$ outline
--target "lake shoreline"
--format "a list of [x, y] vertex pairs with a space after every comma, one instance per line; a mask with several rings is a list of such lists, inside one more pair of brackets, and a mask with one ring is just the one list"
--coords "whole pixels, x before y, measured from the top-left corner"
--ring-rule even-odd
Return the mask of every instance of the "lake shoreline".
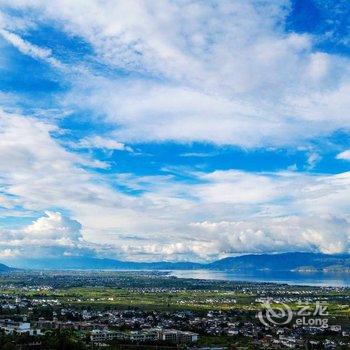
[[244, 281], [247, 282], [261, 282], [294, 285], [316, 286], [325, 287], [350, 287], [350, 273], [328, 272], [310, 272], [282, 271], [251, 271], [243, 273], [235, 271], [203, 270], [170, 270], [168, 275], [180, 278], [188, 278], [208, 280]]

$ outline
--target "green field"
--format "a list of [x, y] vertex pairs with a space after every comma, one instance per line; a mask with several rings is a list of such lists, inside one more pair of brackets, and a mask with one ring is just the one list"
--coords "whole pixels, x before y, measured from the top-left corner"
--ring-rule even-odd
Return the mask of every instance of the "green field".
[[[98, 308], [114, 307], [119, 308], [136, 308], [160, 310], [172, 309], [173, 310], [180, 309], [197, 310], [236, 310], [255, 311], [261, 308], [261, 303], [255, 301], [258, 295], [244, 293], [235, 291], [209, 291], [205, 290], [175, 291], [147, 291], [140, 289], [117, 288], [105, 287], [73, 287], [71, 288], [36, 291], [26, 291], [21, 288], [5, 289], [0, 289], [1, 293], [11, 295], [15, 295], [35, 299], [55, 299], [64, 305], [81, 306], [81, 307], [92, 306]], [[313, 297], [318, 298], [328, 299], [323, 303], [327, 303], [329, 313], [335, 315], [350, 316], [350, 309], [349, 304], [341, 300], [340, 295], [335, 296], [324, 293], [323, 295], [318, 293]], [[301, 307], [295, 302], [288, 303], [294, 311]], [[348, 297], [348, 290], [342, 296]]]

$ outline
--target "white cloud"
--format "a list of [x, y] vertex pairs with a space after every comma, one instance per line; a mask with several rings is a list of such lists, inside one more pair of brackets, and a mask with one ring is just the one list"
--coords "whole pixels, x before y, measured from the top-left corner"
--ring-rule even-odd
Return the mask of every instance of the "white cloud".
[[84, 240], [81, 234], [81, 223], [68, 217], [59, 212], [46, 211], [44, 216], [40, 217], [28, 225], [21, 228], [0, 230], [0, 258], [6, 260], [36, 257], [43, 257], [67, 255], [94, 254], [96, 250], [103, 250], [103, 248], [88, 242]]
[[[77, 101], [99, 113], [103, 111], [110, 123], [114, 124], [117, 129], [115, 137], [124, 141], [158, 141], [171, 140], [183, 142], [200, 141], [207, 141], [219, 144], [233, 144], [246, 147], [293, 144], [297, 142], [303, 142], [319, 135], [325, 135], [340, 128], [350, 129], [350, 121], [347, 115], [349, 82], [345, 78], [350, 62], [334, 57], [329, 57], [332, 68], [327, 73], [325, 68], [322, 75], [312, 70], [312, 79], [307, 78], [310, 61], [315, 62], [314, 53], [295, 53], [296, 57], [292, 57], [294, 48], [288, 49], [289, 39], [284, 39], [286, 46], [282, 64], [276, 66], [268, 60], [269, 67], [261, 66], [261, 60], [255, 53], [256, 48], [250, 48], [241, 64], [248, 67], [235, 66], [234, 56], [225, 58], [230, 64], [232, 74], [219, 71], [226, 64], [216, 57], [215, 66], [203, 68], [203, 71], [215, 72], [215, 77], [221, 77], [219, 82], [214, 81], [204, 72], [199, 83], [197, 77], [192, 77], [192, 71], [185, 73], [180, 85], [175, 76], [165, 84], [139, 80], [135, 81], [95, 79], [93, 84], [76, 82], [76, 87], [68, 101], [68, 105]], [[245, 75], [238, 81], [237, 74], [247, 71]], [[267, 47], [266, 52], [275, 52], [275, 47]], [[260, 65], [260, 71], [252, 74], [256, 70]], [[321, 79], [315, 81], [317, 73]]]
[[[74, 75], [64, 76], [71, 88], [66, 95], [60, 95], [59, 102], [68, 109], [80, 108], [93, 111], [95, 115], [84, 114], [84, 118], [103, 118], [109, 130], [108, 138], [98, 135], [83, 138], [68, 151], [56, 136], [61, 131], [54, 123], [23, 115], [0, 113], [0, 202], [3, 215], [18, 215], [39, 217], [33, 224], [16, 230], [6, 230], [0, 235], [2, 251], [10, 256], [14, 252], [39, 254], [41, 248], [67, 254], [81, 251], [128, 259], [207, 259], [231, 253], [296, 250], [316, 250], [335, 253], [349, 250], [349, 215], [350, 173], [327, 175], [292, 172], [260, 173], [231, 170], [209, 172], [186, 172], [192, 183], [178, 182], [173, 174], [138, 177], [132, 174], [101, 174], [89, 168], [108, 168], [108, 164], [76, 152], [78, 147], [131, 151], [130, 142], [168, 141], [189, 142], [199, 141], [253, 147], [300, 145], [312, 138], [331, 133], [337, 129], [350, 130], [349, 107], [349, 58], [319, 52], [313, 47], [318, 38], [284, 31], [284, 23], [290, 8], [289, 1], [258, 2], [254, 1], [217, 2], [173, 1], [152, 2], [144, 1], [74, 1], [14, 0], [2, 6], [16, 8], [7, 16], [14, 16], [24, 9], [27, 18], [12, 25], [8, 18], [2, 24], [2, 36], [24, 54], [62, 68], [50, 50], [36, 46], [19, 34], [42, 24], [53, 25], [69, 36], [82, 38], [92, 49], [91, 59], [99, 64]], [[307, 161], [310, 170], [319, 159], [317, 151], [310, 153]], [[128, 195], [118, 190], [119, 186], [139, 191], [137, 196]], [[348, 151], [343, 151], [336, 158], [349, 159]], [[131, 74], [117, 76], [114, 72], [121, 69]], [[64, 70], [78, 71], [67, 64]], [[81, 66], [90, 64], [82, 59]]]
[[318, 153], [314, 152], [312, 152], [308, 155], [307, 160], [307, 169], [309, 170], [313, 169], [316, 165], [321, 159], [321, 157]]
[[16, 257], [21, 256], [21, 254], [20, 250], [16, 249], [11, 249], [8, 248], [0, 250], [0, 258], [3, 259], [11, 259]]
[[[27, 227], [3, 232], [0, 244], [1, 249], [20, 249], [22, 253], [25, 246], [33, 247], [29, 254], [41, 254], [43, 245], [47, 251], [64, 253], [86, 252], [127, 259], [207, 259], [234, 252], [284, 251], [289, 249], [316, 250], [327, 252], [349, 251], [349, 216], [350, 174], [320, 175], [293, 172], [257, 173], [234, 170], [216, 171], [208, 173], [187, 171], [185, 176], [193, 179], [190, 183], [176, 180], [176, 176], [171, 174], [138, 177], [132, 174], [110, 174], [106, 176], [86, 169], [86, 158], [63, 148], [53, 136], [58, 131], [56, 126], [34, 118], [2, 113], [0, 120], [1, 131], [0, 146], [0, 185], [2, 189], [3, 215], [9, 215], [16, 210], [16, 215], [40, 216], [42, 212], [53, 207], [67, 211], [74, 220], [52, 210]], [[119, 192], [118, 186], [139, 190], [140, 195], [134, 196]], [[204, 225], [195, 226], [191, 223], [216, 223], [229, 222], [229, 225], [218, 224], [213, 232]]]
[[338, 154], [337, 153], [336, 159], [345, 160], [350, 160], [350, 150], [346, 150], [342, 152]]
[[132, 152], [132, 148], [126, 145], [111, 138], [104, 138], [100, 136], [94, 136], [90, 137], [87, 137], [79, 141], [79, 143], [75, 145], [79, 148], [98, 148], [102, 149], [111, 150], [125, 151]]
[[220, 222], [210, 222], [192, 223], [191, 226], [206, 236], [218, 238], [211, 244], [217, 249], [227, 254], [238, 253], [245, 251], [259, 253], [281, 251], [319, 251], [330, 254], [348, 252], [350, 248], [349, 242], [350, 236], [350, 231], [348, 227], [349, 222], [328, 216], [320, 217], [311, 216], [307, 217], [285, 216], [286, 217], [266, 218], [256, 218], [250, 221]]
[[213, 157], [219, 154], [217, 153], [219, 152], [188, 152], [180, 154], [181, 157], [186, 157], [192, 158], [190, 157], [197, 158], [204, 158]]
[[204, 141], [220, 144], [231, 144], [247, 147], [261, 147], [269, 145], [288, 145], [304, 142], [320, 135], [326, 135], [338, 129], [350, 130], [349, 106], [349, 59], [335, 54], [320, 52], [316, 49], [317, 37], [285, 31], [284, 25], [292, 4], [287, 0], [259, 2], [253, 1], [220, 2], [166, 1], [158, 2], [136, 1], [94, 1], [74, 2], [63, 0], [52, 2], [42, 1], [12, 1], [7, 7], [26, 11], [30, 27], [35, 20], [54, 24], [68, 35], [82, 38], [93, 48], [94, 59], [112, 69], [124, 69], [131, 73], [132, 78], [99, 77], [101, 72], [96, 70], [90, 75], [75, 76], [72, 82], [73, 88], [65, 102], [83, 109], [90, 108], [99, 116], [104, 115], [115, 129], [115, 139], [120, 142], [173, 140], [180, 142]]
[[[232, 171], [218, 171], [208, 174], [196, 173], [192, 175], [199, 183], [189, 185], [176, 183], [173, 179], [156, 177], [138, 178], [131, 176], [117, 179], [127, 185], [147, 192], [138, 200], [145, 205], [147, 213], [151, 216], [155, 213], [160, 220], [152, 232], [140, 227], [136, 235], [128, 238], [120, 238], [119, 248], [122, 255], [137, 260], [152, 256], [156, 259], [207, 259], [230, 253], [270, 252], [295, 250], [316, 251], [331, 253], [348, 252], [350, 240], [348, 202], [350, 178], [348, 173], [332, 176], [310, 175], [290, 172], [273, 174], [265, 173], [256, 174], [230, 170]], [[200, 218], [205, 221], [193, 221]]]
[[76, 241], [81, 238], [81, 224], [78, 222], [62, 215], [61, 213], [57, 212], [45, 211], [46, 216], [38, 219], [24, 229], [25, 234], [29, 237], [40, 239], [66, 239]]
[[8, 31], [0, 28], [0, 34], [3, 38], [14, 46], [20, 51], [25, 54], [34, 58], [40, 59], [45, 61], [57, 68], [62, 68], [63, 64], [53, 57], [50, 49], [45, 49], [32, 44], [24, 40], [19, 36], [14, 33]]

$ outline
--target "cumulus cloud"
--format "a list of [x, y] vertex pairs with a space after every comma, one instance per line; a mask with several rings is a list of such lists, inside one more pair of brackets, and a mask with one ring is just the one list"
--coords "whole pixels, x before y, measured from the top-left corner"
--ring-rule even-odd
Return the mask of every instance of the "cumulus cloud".
[[46, 216], [40, 218], [35, 221], [30, 225], [25, 228], [24, 231], [28, 236], [40, 239], [65, 239], [75, 241], [79, 240], [81, 237], [80, 231], [81, 229], [81, 224], [77, 221], [64, 216], [58, 212], [45, 211]]
[[[292, 249], [331, 252], [349, 251], [349, 218], [350, 174], [322, 175], [284, 171], [271, 173], [238, 171], [234, 169], [208, 172], [187, 171], [186, 176], [191, 182], [180, 181], [171, 173], [149, 176], [136, 176], [132, 174], [117, 174], [113, 177], [92, 172], [85, 168], [86, 160], [83, 156], [65, 148], [54, 137], [56, 126], [40, 120], [19, 115], [1, 114], [0, 164], [3, 208], [3, 214], [29, 215], [39, 217], [33, 223], [18, 230], [3, 231], [0, 247], [4, 249], [19, 249], [26, 246], [45, 246], [46, 251], [68, 253], [88, 252], [99, 255], [129, 259], [197, 259], [204, 260], [225, 254], [240, 252], [284, 251]], [[74, 220], [56, 211], [48, 211], [44, 217], [42, 212], [54, 206], [70, 212]], [[136, 190], [140, 193], [136, 196], [120, 192], [118, 186]]]
[[45, 216], [39, 218], [28, 225], [20, 228], [4, 230], [0, 230], [0, 257], [6, 260], [17, 258], [54, 255], [59, 255], [65, 252], [74, 251], [74, 255], [82, 251], [88, 252], [91, 245], [83, 240], [81, 233], [81, 224], [77, 221], [63, 215], [59, 212], [46, 211]]
[[244, 251], [259, 253], [281, 251], [319, 251], [330, 254], [348, 252], [350, 247], [350, 231], [348, 227], [349, 223], [347, 220], [325, 215], [321, 217], [310, 216], [306, 217], [298, 216], [289, 216], [270, 218], [259, 217], [249, 221], [221, 222], [208, 222], [192, 223], [191, 227], [209, 236], [218, 238], [211, 243], [217, 249], [228, 254], [237, 253]]

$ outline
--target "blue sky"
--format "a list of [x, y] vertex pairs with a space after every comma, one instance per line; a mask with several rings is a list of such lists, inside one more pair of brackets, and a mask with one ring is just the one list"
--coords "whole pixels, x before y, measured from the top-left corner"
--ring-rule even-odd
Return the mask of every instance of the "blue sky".
[[0, 260], [12, 263], [26, 257], [87, 255], [132, 260], [188, 260], [205, 261], [236, 254], [292, 251], [349, 252], [350, 131], [350, 64], [349, 7], [347, 1], [287, 0], [265, 1], [73, 1], [0, 1]]

